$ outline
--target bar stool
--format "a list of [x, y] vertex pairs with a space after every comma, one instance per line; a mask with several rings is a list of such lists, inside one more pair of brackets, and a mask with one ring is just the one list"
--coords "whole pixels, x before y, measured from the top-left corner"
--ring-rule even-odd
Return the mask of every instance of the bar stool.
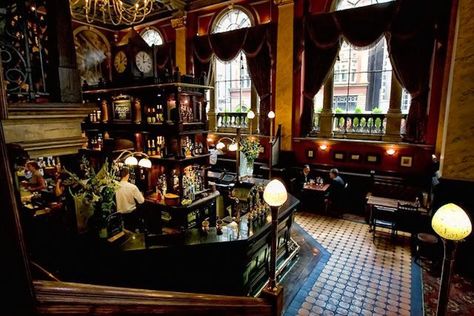
[[416, 237], [415, 259], [415, 263], [421, 266], [418, 260], [423, 257], [424, 258], [432, 260], [433, 265], [439, 262], [440, 256], [439, 250], [440, 250], [438, 237], [432, 234], [426, 233], [418, 233]]

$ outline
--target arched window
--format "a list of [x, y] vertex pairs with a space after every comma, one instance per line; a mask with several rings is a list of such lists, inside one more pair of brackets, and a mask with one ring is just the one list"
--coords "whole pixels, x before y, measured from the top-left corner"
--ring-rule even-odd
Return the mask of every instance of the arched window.
[[[369, 47], [362, 48], [356, 47], [344, 40], [342, 44], [335, 64], [333, 70], [333, 92], [332, 109], [333, 113], [387, 113], [389, 108], [391, 93], [392, 67], [389, 57], [386, 40], [383, 36], [380, 40]], [[390, 2], [394, 0], [340, 0], [336, 2], [335, 10], [342, 10], [365, 6], [385, 2]], [[316, 95], [314, 101], [314, 114], [313, 131], [319, 130], [319, 114], [323, 107], [324, 85]], [[410, 96], [404, 89], [401, 98], [401, 109], [402, 113], [408, 113], [410, 101]], [[341, 126], [335, 125], [336, 129]]]
[[161, 34], [158, 30], [154, 28], [148, 27], [143, 30], [140, 34], [141, 36], [150, 47], [154, 45], [156, 46], [161, 45], [164, 43], [163, 38]]
[[[251, 106], [251, 80], [247, 70], [247, 62], [244, 54], [241, 51], [232, 61], [224, 62], [215, 57], [214, 62], [215, 68], [215, 109], [217, 113], [242, 112], [247, 112]], [[253, 23], [249, 14], [242, 9], [235, 7], [226, 11], [216, 19], [211, 31], [213, 33], [225, 32], [247, 27], [251, 27]]]

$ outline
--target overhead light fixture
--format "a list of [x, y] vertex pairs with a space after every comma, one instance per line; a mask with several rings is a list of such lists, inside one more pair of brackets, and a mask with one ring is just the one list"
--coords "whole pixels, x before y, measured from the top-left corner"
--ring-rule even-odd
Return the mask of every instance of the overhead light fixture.
[[275, 112], [274, 111], [270, 111], [269, 113], [268, 111], [268, 118], [270, 119], [274, 119], [275, 117]]
[[137, 0], [130, 4], [129, 1], [121, 0], [70, 0], [70, 6], [73, 17], [76, 13], [76, 9], [82, 10], [88, 24], [89, 23], [99, 22], [106, 24], [121, 25], [126, 24], [130, 25], [140, 23], [144, 20], [147, 15], [152, 12], [154, 4], [157, 0]]

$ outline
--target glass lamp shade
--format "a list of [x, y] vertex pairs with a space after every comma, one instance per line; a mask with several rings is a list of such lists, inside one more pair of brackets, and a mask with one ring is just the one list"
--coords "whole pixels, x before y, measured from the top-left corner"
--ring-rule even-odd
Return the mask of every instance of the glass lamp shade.
[[249, 119], [253, 119], [255, 118], [255, 114], [251, 109], [247, 114], [247, 118]]
[[285, 187], [282, 182], [276, 179], [270, 181], [265, 188], [263, 195], [265, 202], [271, 206], [276, 206], [276, 207], [280, 206], [286, 202], [288, 195], [287, 197], [287, 192]]
[[437, 210], [432, 219], [432, 227], [437, 234], [441, 237], [445, 239], [452, 240], [462, 240], [470, 234], [472, 230], [472, 225], [470, 219], [464, 210], [455, 204], [451, 203], [444, 205]]
[[224, 148], [225, 148], [225, 144], [224, 143], [219, 141], [216, 145], [216, 149], [221, 150]]
[[271, 112], [268, 112], [268, 118], [270, 119], [274, 119], [275, 117], [275, 113], [273, 111], [269, 111]]
[[151, 168], [152, 164], [151, 161], [147, 158], [142, 158], [138, 163], [139, 166], [145, 168]]
[[136, 166], [138, 163], [137, 159], [133, 156], [130, 156], [126, 158], [124, 163], [129, 166]]
[[228, 149], [230, 150], [228, 151], [237, 151], [238, 147], [237, 149], [237, 143], [233, 142], [233, 143], [229, 145]]

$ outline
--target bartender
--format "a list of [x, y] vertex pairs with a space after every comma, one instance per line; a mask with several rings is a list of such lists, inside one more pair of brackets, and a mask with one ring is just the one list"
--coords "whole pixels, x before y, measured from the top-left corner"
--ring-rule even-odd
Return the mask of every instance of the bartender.
[[133, 184], [128, 181], [130, 176], [128, 168], [123, 168], [120, 172], [121, 179], [119, 183], [119, 187], [116, 193], [117, 211], [122, 214], [124, 225], [127, 229], [134, 230], [138, 229], [138, 225], [140, 221], [139, 214], [136, 210], [136, 203], [143, 204], [145, 200], [143, 195], [140, 191], [137, 186]]
[[37, 192], [46, 189], [46, 182], [44, 178], [39, 169], [41, 169], [36, 161], [28, 161], [25, 166], [25, 170], [30, 172], [31, 173], [31, 177], [28, 181], [24, 181], [22, 182], [23, 186], [27, 188], [29, 191], [33, 192]]

